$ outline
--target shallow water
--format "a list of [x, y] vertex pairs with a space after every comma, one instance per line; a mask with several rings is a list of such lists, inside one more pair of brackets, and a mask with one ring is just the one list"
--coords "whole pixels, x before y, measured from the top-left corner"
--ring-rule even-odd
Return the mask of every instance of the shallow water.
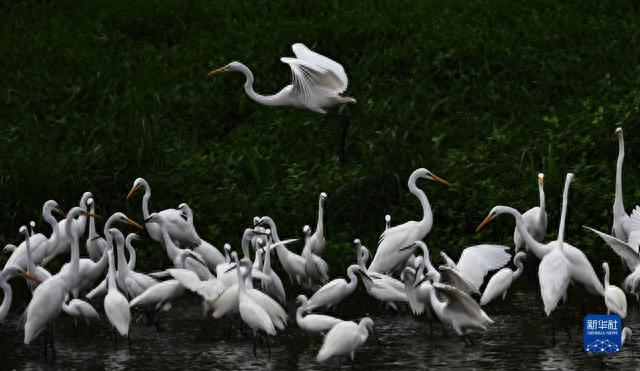
[[[376, 345], [375, 337], [370, 336], [366, 344], [356, 352], [355, 369], [388, 368], [526, 369], [531, 370], [622, 368], [627, 369], [640, 368], [640, 360], [633, 356], [640, 349], [636, 337], [619, 353], [605, 359], [582, 352], [581, 305], [572, 302], [566, 311], [558, 311], [557, 345], [552, 345], [549, 320], [544, 317], [536, 290], [519, 288], [510, 293], [506, 302], [485, 308], [495, 322], [487, 332], [472, 335], [474, 344], [468, 347], [450, 328], [444, 338], [441, 324], [434, 324], [433, 338], [429, 333], [429, 326], [424, 319], [415, 319], [404, 307], [397, 313], [383, 310], [380, 305], [360, 290], [341, 304], [335, 315], [344, 319], [356, 319], [368, 313], [377, 326], [380, 344]], [[233, 329], [229, 338], [225, 322], [208, 320], [205, 329], [200, 310], [202, 305], [196, 297], [184, 297], [161, 319], [161, 332], [141, 321], [131, 326], [131, 347], [121, 338], [116, 346], [101, 307], [97, 309], [103, 318], [89, 326], [81, 326], [77, 335], [70, 320], [63, 316], [56, 324], [55, 344], [57, 352], [55, 359], [44, 360], [43, 339], [37, 339], [30, 347], [22, 344], [23, 332], [19, 324], [19, 311], [14, 311], [0, 326], [0, 357], [2, 369], [55, 369], [102, 368], [115, 370], [132, 368], [147, 369], [205, 368], [210, 369], [272, 369], [276, 370], [311, 369], [324, 369], [338, 366], [337, 362], [331, 361], [324, 365], [318, 364], [315, 359], [323, 337], [302, 333], [294, 322], [282, 333], [272, 340], [272, 353], [269, 359], [266, 349], [259, 346], [257, 356], [253, 356], [253, 339]], [[634, 303], [630, 303], [629, 315], [624, 324], [640, 335], [640, 329]], [[591, 299], [587, 307], [589, 312], [600, 313], [604, 309]], [[567, 336], [560, 323], [569, 323], [571, 340]]]

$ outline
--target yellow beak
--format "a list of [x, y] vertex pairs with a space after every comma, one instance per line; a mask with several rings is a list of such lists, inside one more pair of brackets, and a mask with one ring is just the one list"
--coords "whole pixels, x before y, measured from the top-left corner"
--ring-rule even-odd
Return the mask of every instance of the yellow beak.
[[143, 226], [136, 222], [131, 219], [127, 218], [126, 221], [129, 224], [139, 229], [140, 230], [144, 230], [145, 228]]
[[126, 199], [128, 200], [135, 192], [137, 190], [138, 186], [136, 185], [134, 185], [131, 189], [127, 195]]
[[216, 74], [223, 72], [227, 72], [227, 68], [226, 66], [215, 69], [209, 72], [207, 76], [210, 77], [211, 77]]
[[433, 174], [431, 174], [431, 176], [435, 182], [437, 182], [443, 184], [447, 186], [451, 186], [451, 184], [447, 181], [444, 179], [437, 176]]
[[475, 230], [476, 232], [478, 231], [491, 221], [492, 217], [492, 215], [490, 212], [485, 218], [478, 226]]

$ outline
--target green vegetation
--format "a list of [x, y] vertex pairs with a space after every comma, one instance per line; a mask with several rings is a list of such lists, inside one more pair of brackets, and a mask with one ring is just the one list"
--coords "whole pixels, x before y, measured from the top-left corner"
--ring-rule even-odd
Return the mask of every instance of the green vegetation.
[[[573, 170], [582, 181], [573, 187], [567, 240], [587, 251], [591, 259], [618, 262], [603, 244], [581, 228], [583, 224], [610, 231], [617, 143], [613, 134], [616, 125], [624, 127], [627, 149], [624, 183], [627, 211], [640, 199], [640, 126], [639, 4], [629, 1], [381, 1], [204, 1], [200, 0], [6, 1], [0, 3], [0, 242], [18, 241], [17, 227], [38, 216], [43, 202], [53, 197], [66, 209], [77, 203], [83, 191], [93, 190], [101, 214], [121, 210], [139, 220], [141, 194], [126, 202], [125, 196], [136, 176], [146, 177], [152, 188], [151, 209], [158, 210], [188, 202], [195, 211], [199, 233], [218, 247], [228, 241], [238, 249], [242, 230], [251, 224], [253, 215], [270, 215], [277, 221], [282, 237], [300, 236], [303, 224], [315, 224], [317, 193], [327, 191], [327, 260], [337, 272], [353, 258], [352, 240], [357, 236], [372, 249], [384, 225], [383, 215], [390, 212], [394, 224], [421, 217], [418, 201], [406, 189], [406, 180], [414, 168], [425, 167], [455, 184], [450, 189], [430, 182], [421, 182], [434, 207], [435, 223], [427, 241], [435, 254], [439, 248], [454, 252], [470, 244], [490, 241], [510, 244], [514, 221], [501, 216], [480, 234], [472, 231], [492, 205], [508, 204], [523, 210], [537, 204], [536, 173], [545, 171], [550, 237], [555, 236], [564, 174]], [[290, 81], [288, 67], [279, 61], [296, 41], [342, 62], [350, 78], [348, 93], [359, 102], [342, 110], [352, 120], [346, 165], [335, 160], [341, 126], [324, 116], [296, 109], [263, 107], [249, 100], [242, 89], [243, 77], [237, 73], [206, 78], [208, 70], [239, 59], [255, 72], [257, 91], [275, 92]], [[151, 268], [168, 262], [159, 249], [148, 243], [139, 260]]]

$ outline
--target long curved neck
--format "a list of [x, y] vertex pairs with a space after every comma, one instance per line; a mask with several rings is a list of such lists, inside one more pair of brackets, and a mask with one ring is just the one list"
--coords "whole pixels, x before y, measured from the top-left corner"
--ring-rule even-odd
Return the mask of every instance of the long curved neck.
[[322, 198], [320, 198], [318, 204], [318, 217], [316, 229], [315, 233], [318, 235], [323, 235], [323, 225], [324, 207]]
[[543, 184], [539, 184], [539, 202], [540, 214], [540, 218], [543, 218], [545, 213], [545, 196]]
[[265, 218], [265, 221], [269, 227], [270, 230], [274, 241], [276, 243], [281, 241], [278, 235], [277, 229], [274, 221], [270, 218]]
[[270, 261], [271, 259], [270, 254], [271, 256], [270, 250], [271, 252], [270, 245], [269, 247], [268, 245], [264, 247], [264, 256], [263, 269], [262, 269], [264, 273], [271, 273], [271, 265]]
[[241, 245], [244, 257], [250, 259], [249, 245], [252, 238], [254, 234], [252, 229], [248, 228], [247, 228], [243, 234]]
[[55, 247], [57, 247], [59, 239], [59, 228], [58, 223], [51, 213], [51, 210], [49, 210], [43, 214], [43, 218], [52, 228], [52, 233], [48, 241], [48, 247], [47, 251], [52, 252]]
[[132, 243], [127, 243], [126, 245], [128, 253], [129, 253], [129, 259], [127, 265], [129, 270], [133, 270], [135, 269], [136, 261], [136, 254], [135, 250], [131, 244]]
[[71, 226], [70, 219], [67, 225], [67, 233], [71, 238], [71, 249], [70, 272], [70, 276], [73, 283], [72, 287], [75, 287], [79, 278], [79, 243], [77, 235]]
[[515, 259], [514, 263], [517, 268], [515, 272], [513, 272], [512, 277], [514, 281], [516, 279], [522, 274], [523, 270], [523, 264], [522, 259], [524, 259], [524, 255], [520, 256], [519, 256]]
[[150, 216], [149, 209], [149, 202], [151, 195], [151, 191], [149, 186], [147, 183], [143, 183], [144, 190], [144, 194], [142, 202], [142, 207], [143, 215], [144, 219], [146, 219]]
[[558, 242], [561, 248], [564, 240], [565, 225], [566, 223], [566, 217], [568, 205], [568, 198], [571, 179], [567, 177], [564, 188], [563, 195], [562, 209], [559, 228], [558, 237]]
[[166, 225], [163, 223], [160, 225], [162, 233], [164, 243], [166, 251], [168, 256], [172, 261], [177, 257], [180, 252], [180, 249], [174, 244], [169, 235], [168, 232]]
[[297, 308], [296, 313], [296, 320], [298, 323], [303, 320], [303, 317], [302, 312], [305, 305], [306, 304], [301, 304], [300, 307]]
[[108, 259], [108, 266], [109, 264], [108, 273], [108, 289], [109, 291], [117, 289], [116, 288], [116, 284], [115, 271], [113, 254], [113, 250], [107, 250], [109, 251], [104, 252], [109, 254]]
[[[95, 237], [97, 235], [96, 230], [95, 223], [95, 219], [94, 217], [90, 217], [89, 220], [89, 239], [91, 239]], [[91, 205], [91, 211], [90, 209], [91, 214], [95, 214], [95, 205], [93, 202]]]
[[128, 267], [127, 264], [124, 253], [124, 247], [122, 241], [120, 240], [121, 241], [117, 241], [116, 245], [117, 249], [117, 267], [118, 273], [119, 275], [124, 274], [124, 273]]
[[246, 289], [243, 275], [241, 271], [241, 267], [238, 261], [237, 266], [237, 268], [236, 266], [238, 282], [239, 290], [240, 293], [245, 293], [246, 291]]
[[422, 190], [417, 187], [416, 183], [417, 179], [411, 176], [408, 182], [408, 187], [411, 193], [413, 193], [418, 199], [423, 209], [423, 217], [421, 223], [426, 226], [427, 229], [430, 229], [433, 221], [433, 217], [431, 207], [426, 195]]
[[604, 284], [605, 288], [609, 287], [610, 278], [610, 274], [608, 265], [604, 265]]
[[624, 156], [624, 141], [623, 136], [621, 133], [619, 136], [619, 151], [616, 165], [615, 188], [615, 195], [613, 211], [615, 216], [621, 216], [626, 213], [624, 209], [622, 187], [622, 176]]
[[536, 256], [540, 257], [545, 254], [545, 245], [535, 240], [528, 231], [525, 226], [523, 217], [516, 209], [509, 207], [504, 207], [505, 212], [511, 215], [515, 218], [516, 222], [516, 227], [524, 239], [527, 246], [533, 251]]
[[237, 70], [243, 74], [246, 78], [244, 86], [244, 90], [250, 98], [259, 103], [265, 105], [273, 106], [283, 104], [277, 99], [278, 95], [271, 95], [267, 96], [259, 94], [253, 90], [253, 86], [254, 78], [253, 74], [249, 68], [243, 64], [239, 63], [239, 67]]
[[350, 280], [348, 283], [348, 290], [351, 291], [355, 290], [355, 289], [357, 285], [357, 277], [353, 269], [348, 269], [347, 272], [348, 277]]
[[0, 285], [1, 286], [4, 294], [2, 303], [0, 306], [0, 321], [5, 318], [10, 308], [12, 300], [12, 291], [11, 287], [8, 283], [4, 282]]
[[25, 240], [25, 246], [27, 253], [27, 263], [28, 271], [31, 273], [35, 272], [36, 268], [32, 258], [31, 248], [30, 243], [30, 239], [27, 233]]
[[435, 290], [429, 282], [427, 288], [429, 294], [431, 305], [434, 310], [438, 313], [442, 313], [446, 304], [440, 301], [437, 296]]

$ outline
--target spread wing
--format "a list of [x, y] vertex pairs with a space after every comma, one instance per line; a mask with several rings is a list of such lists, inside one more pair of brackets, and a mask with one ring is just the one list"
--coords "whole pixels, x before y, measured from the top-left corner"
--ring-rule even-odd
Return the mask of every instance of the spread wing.
[[348, 81], [346, 73], [342, 65], [334, 61], [311, 50], [301, 43], [292, 44], [292, 49], [297, 58], [307, 62], [310, 64], [321, 67], [331, 72], [333, 76], [337, 79], [336, 84], [336, 90], [342, 92], [347, 89]]
[[640, 255], [627, 243], [612, 236], [596, 230], [589, 227], [585, 226], [583, 227], [595, 233], [603, 239], [619, 256], [623, 258], [631, 270], [635, 270], [640, 263]]
[[471, 316], [475, 316], [479, 319], [486, 323], [491, 323], [493, 322], [480, 307], [475, 301], [475, 300], [465, 293], [451, 286], [439, 283], [434, 283], [433, 287], [437, 290], [439, 295], [444, 298], [448, 302], [447, 306], [455, 307], [457, 311], [463, 312]]
[[466, 276], [468, 280], [478, 288], [482, 286], [484, 278], [489, 271], [500, 269], [510, 262], [511, 256], [508, 252], [508, 247], [497, 245], [478, 245], [465, 248], [457, 264], [457, 268]]
[[633, 248], [633, 250], [638, 254], [640, 243], [640, 206], [636, 206], [632, 212], [630, 216], [629, 223], [629, 230], [628, 245]]
[[197, 274], [189, 270], [174, 268], [168, 270], [172, 277], [179, 281], [181, 285], [182, 285], [189, 290], [198, 294], [208, 300], [215, 300], [221, 295], [225, 288], [224, 285], [220, 284], [216, 279], [212, 279], [201, 281]]

